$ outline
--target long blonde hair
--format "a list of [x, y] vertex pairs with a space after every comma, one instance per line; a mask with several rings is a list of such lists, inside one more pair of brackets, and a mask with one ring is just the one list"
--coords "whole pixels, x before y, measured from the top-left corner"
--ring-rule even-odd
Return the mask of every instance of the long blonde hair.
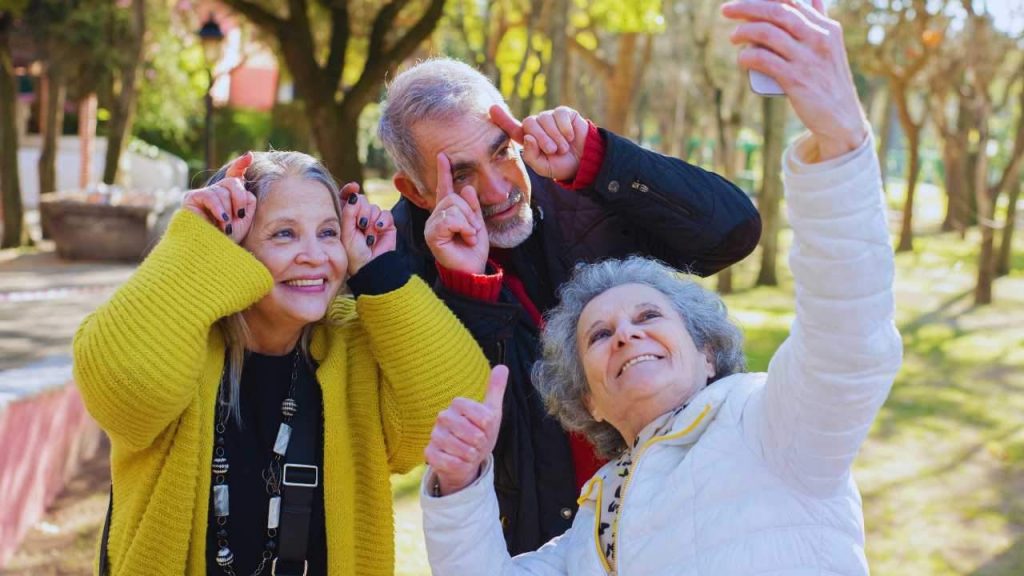
[[[256, 196], [258, 206], [277, 182], [289, 177], [296, 177], [320, 183], [328, 189], [337, 217], [341, 218], [340, 192], [334, 178], [322, 164], [308, 154], [291, 151], [271, 151], [267, 152], [253, 152], [254, 159], [243, 175], [246, 189]], [[218, 323], [225, 339], [227, 354], [227, 374], [228, 386], [221, 388], [219, 401], [228, 407], [228, 413], [241, 426], [240, 397], [240, 383], [247, 348], [251, 340], [251, 335], [241, 311], [222, 318]], [[322, 320], [303, 327], [298, 343], [299, 351], [305, 361], [312, 364], [309, 348], [312, 333], [315, 326], [326, 321]], [[225, 178], [230, 164], [222, 167], [208, 180], [207, 187]]]

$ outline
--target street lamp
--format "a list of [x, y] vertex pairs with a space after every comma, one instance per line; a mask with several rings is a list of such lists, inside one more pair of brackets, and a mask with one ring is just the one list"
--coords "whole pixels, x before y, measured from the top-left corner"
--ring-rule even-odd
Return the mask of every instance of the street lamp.
[[212, 171], [214, 164], [212, 113], [213, 109], [213, 102], [212, 91], [214, 83], [214, 68], [221, 57], [224, 35], [212, 12], [197, 33], [202, 45], [206, 61], [208, 76], [208, 84], [205, 96], [205, 120], [204, 133], [206, 169]]

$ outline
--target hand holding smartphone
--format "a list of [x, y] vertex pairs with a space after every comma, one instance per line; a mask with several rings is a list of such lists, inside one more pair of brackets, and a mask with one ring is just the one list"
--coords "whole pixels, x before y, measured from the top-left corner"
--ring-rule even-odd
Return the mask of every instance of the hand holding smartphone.
[[[773, 78], [759, 71], [753, 70], [749, 70], [749, 80], [750, 86], [753, 92], [761, 96], [772, 97], [785, 96], [785, 92]], [[780, 0], [746, 0], [753, 2], [776, 2]], [[794, 0], [805, 5], [811, 5], [810, 0]]]

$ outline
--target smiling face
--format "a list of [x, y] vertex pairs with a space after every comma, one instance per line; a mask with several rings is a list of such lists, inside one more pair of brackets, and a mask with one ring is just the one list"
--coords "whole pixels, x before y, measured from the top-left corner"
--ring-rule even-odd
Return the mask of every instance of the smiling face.
[[586, 403], [596, 420], [611, 423], [630, 444], [642, 428], [659, 416], [681, 405], [703, 388], [714, 375], [714, 367], [706, 353], [697, 349], [682, 318], [665, 295], [656, 289], [644, 284], [625, 284], [607, 290], [594, 298], [584, 307], [577, 324], [577, 344], [590, 393]]
[[421, 179], [429, 189], [425, 191], [417, 190], [419, 198], [407, 197], [423, 209], [432, 210], [436, 204], [437, 175], [436, 160], [438, 153], [446, 153], [451, 165], [453, 187], [456, 193], [466, 186], [474, 186], [481, 204], [490, 242], [494, 246], [512, 248], [524, 241], [532, 233], [533, 220], [530, 205], [531, 190], [529, 177], [516, 145], [503, 130], [489, 120], [486, 114], [466, 114], [449, 121], [424, 120], [416, 124], [412, 131], [424, 167]]
[[256, 341], [263, 336], [298, 333], [303, 327], [324, 317], [329, 305], [344, 281], [347, 268], [347, 257], [340, 239], [340, 221], [330, 192], [322, 183], [290, 175], [271, 185], [270, 190], [259, 200], [252, 227], [242, 245], [267, 267], [274, 280], [272, 291], [242, 314]]

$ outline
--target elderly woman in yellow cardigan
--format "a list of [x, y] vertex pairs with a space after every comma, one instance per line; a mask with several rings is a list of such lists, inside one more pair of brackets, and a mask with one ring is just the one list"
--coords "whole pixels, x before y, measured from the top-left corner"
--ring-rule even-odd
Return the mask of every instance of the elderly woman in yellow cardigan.
[[[390, 473], [404, 472], [421, 462], [436, 415], [457, 396], [483, 397], [488, 364], [469, 334], [422, 281], [406, 272], [394, 251], [395, 231], [390, 213], [368, 203], [353, 183], [339, 191], [329, 172], [308, 155], [291, 152], [249, 153], [219, 171], [205, 188], [189, 192], [161, 242], [125, 285], [81, 325], [74, 343], [75, 377], [90, 412], [112, 439], [112, 505], [99, 565], [112, 575], [269, 574], [392, 575], [394, 560]], [[337, 296], [346, 282], [354, 297]]]

